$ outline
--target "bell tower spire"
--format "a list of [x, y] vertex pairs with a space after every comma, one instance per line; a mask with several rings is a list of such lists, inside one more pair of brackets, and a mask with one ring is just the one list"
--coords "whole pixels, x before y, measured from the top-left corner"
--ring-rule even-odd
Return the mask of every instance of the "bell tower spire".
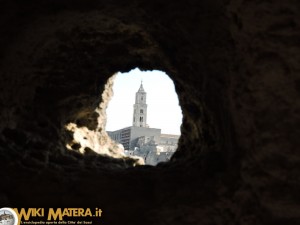
[[134, 110], [133, 117], [133, 126], [143, 127], [147, 127], [147, 110], [146, 97], [146, 93], [143, 87], [143, 81], [141, 81], [141, 83], [140, 87], [136, 93], [135, 103], [133, 106]]

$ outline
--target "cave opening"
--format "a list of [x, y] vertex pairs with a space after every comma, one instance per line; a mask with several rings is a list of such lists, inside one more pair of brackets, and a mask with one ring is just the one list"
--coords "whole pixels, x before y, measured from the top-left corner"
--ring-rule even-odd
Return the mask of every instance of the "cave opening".
[[107, 120], [106, 129], [109, 136], [117, 143], [121, 145], [126, 156], [134, 156], [141, 157], [146, 165], [156, 165], [160, 162], [165, 162], [170, 160], [177, 148], [181, 132], [180, 129], [182, 121], [182, 114], [174, 84], [170, 77], [164, 71], [154, 70], [141, 71], [138, 67], [126, 73], [117, 73], [114, 77], [113, 92], [113, 96], [107, 108]]
[[66, 144], [67, 149], [77, 151], [83, 154], [90, 150], [96, 153], [115, 158], [128, 159], [135, 159], [137, 165], [156, 165], [161, 162], [169, 161], [172, 156], [177, 149], [178, 143], [181, 133], [180, 129], [182, 121], [182, 113], [174, 84], [170, 77], [164, 72], [156, 70], [141, 71], [140, 69], [136, 68], [126, 73], [117, 72], [108, 79], [101, 97], [102, 101], [95, 111], [98, 115], [96, 129], [91, 129], [85, 126], [81, 126], [75, 122], [68, 123], [65, 127], [71, 135]]

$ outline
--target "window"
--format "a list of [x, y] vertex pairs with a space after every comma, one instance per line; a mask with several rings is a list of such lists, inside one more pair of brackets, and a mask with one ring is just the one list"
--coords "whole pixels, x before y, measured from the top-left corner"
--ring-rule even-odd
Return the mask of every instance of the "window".
[[143, 113], [143, 109], [141, 109], [140, 111], [141, 115]]
[[140, 117], [140, 122], [143, 122], [143, 117]]

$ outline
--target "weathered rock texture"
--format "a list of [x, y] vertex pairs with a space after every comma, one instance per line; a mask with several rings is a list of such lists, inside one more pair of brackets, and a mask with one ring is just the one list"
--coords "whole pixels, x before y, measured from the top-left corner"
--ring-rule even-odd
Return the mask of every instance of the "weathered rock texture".
[[[1, 0], [0, 5], [0, 91], [0, 145], [1, 184], [0, 193], [0, 206], [23, 207], [101, 207], [103, 211], [102, 224], [238, 224], [243, 225], [300, 224], [300, 156], [299, 152], [300, 100], [300, 59], [299, 55], [300, 25], [300, 5], [298, 0], [251, 1], [241, 0], [215, 0], [153, 1], [135, 0], [131, 1], [73, 0]], [[90, 150], [84, 155], [66, 149], [65, 145], [71, 134], [65, 130], [65, 125], [71, 122], [94, 131], [98, 126], [96, 109], [101, 101], [101, 94], [107, 79], [117, 71], [126, 72], [136, 67], [146, 70], [157, 69], [165, 71], [174, 81], [184, 116], [179, 148], [170, 162], [154, 167], [131, 167], [133, 161], [129, 159], [114, 159], [97, 155]]]

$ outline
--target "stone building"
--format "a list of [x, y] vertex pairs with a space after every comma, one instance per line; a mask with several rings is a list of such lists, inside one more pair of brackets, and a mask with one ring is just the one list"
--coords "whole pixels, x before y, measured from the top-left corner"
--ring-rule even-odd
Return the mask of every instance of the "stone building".
[[162, 151], [165, 152], [169, 151], [173, 152], [177, 149], [177, 145], [179, 137], [180, 137], [179, 135], [167, 134], [162, 134], [161, 133], [160, 138], [159, 147], [160, 145], [162, 147]]
[[114, 140], [123, 145], [125, 150], [132, 150], [136, 147], [138, 140], [141, 136], [153, 137], [157, 144], [160, 140], [161, 129], [144, 127], [132, 126], [129, 127], [123, 128], [119, 130], [113, 131], [109, 131], [107, 132], [110, 137]]
[[146, 164], [156, 165], [159, 162], [168, 160], [177, 148], [177, 143], [180, 135], [166, 134], [162, 134], [161, 129], [155, 128], [150, 128], [147, 122], [147, 114], [146, 93], [143, 87], [143, 84], [141, 83], [140, 87], [136, 93], [135, 100], [133, 115], [133, 119], [132, 126], [124, 128], [114, 131], [109, 131], [107, 132], [110, 137], [117, 142], [123, 145], [125, 150], [125, 154], [130, 155], [135, 155], [139, 156], [143, 158]]

